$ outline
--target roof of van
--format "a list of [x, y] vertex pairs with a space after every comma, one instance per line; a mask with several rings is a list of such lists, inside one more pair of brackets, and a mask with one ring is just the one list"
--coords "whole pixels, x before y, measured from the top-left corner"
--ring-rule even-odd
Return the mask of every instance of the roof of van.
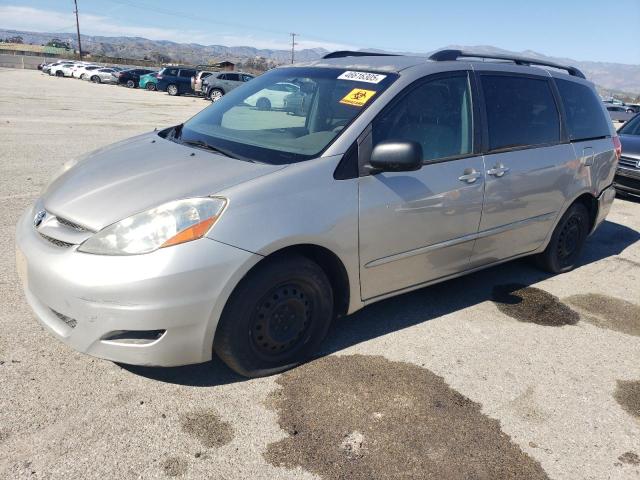
[[441, 50], [429, 56], [411, 56], [373, 52], [353, 51], [341, 51], [329, 53], [322, 58], [311, 62], [297, 63], [297, 66], [344, 68], [353, 69], [385, 71], [398, 73], [403, 70], [420, 65], [448, 64], [462, 60], [468, 64], [482, 61], [483, 65], [490, 63], [496, 63], [514, 66], [515, 70], [526, 69], [532, 66], [559, 70], [571, 76], [584, 79], [586, 78], [582, 72], [575, 67], [548, 62], [540, 59], [498, 54], [483, 54], [459, 50]]

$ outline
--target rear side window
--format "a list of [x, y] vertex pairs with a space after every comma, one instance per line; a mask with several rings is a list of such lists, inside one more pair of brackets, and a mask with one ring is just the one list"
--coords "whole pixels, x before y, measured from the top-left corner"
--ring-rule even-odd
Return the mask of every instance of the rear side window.
[[190, 77], [194, 75], [195, 75], [196, 72], [193, 70], [180, 70], [179, 75], [179, 77]]
[[569, 137], [573, 141], [601, 137], [610, 135], [610, 132], [608, 120], [603, 113], [600, 101], [589, 87], [578, 83], [566, 80], [555, 79], [562, 101], [565, 112]]
[[201, 76], [200, 78], [202, 79], [206, 78], [212, 74], [209, 72], [203, 72], [202, 74], [201, 72]]
[[234, 81], [240, 81], [240, 79], [239, 74], [227, 74], [227, 80]]
[[545, 79], [525, 77], [498, 75], [481, 75], [481, 81], [485, 99], [489, 137], [489, 150], [497, 150], [518, 147], [551, 144], [560, 142], [560, 118], [549, 82]]

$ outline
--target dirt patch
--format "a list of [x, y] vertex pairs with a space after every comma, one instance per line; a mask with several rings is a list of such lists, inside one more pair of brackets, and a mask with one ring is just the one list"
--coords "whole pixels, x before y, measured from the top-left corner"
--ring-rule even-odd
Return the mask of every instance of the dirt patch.
[[624, 410], [635, 417], [640, 419], [640, 381], [624, 381], [618, 380], [616, 390], [614, 394], [614, 397]]
[[268, 446], [264, 456], [272, 465], [290, 468], [301, 467], [326, 479], [431, 478], [436, 479], [548, 479], [547, 475], [538, 463], [526, 454], [501, 431], [499, 422], [482, 414], [480, 406], [449, 387], [442, 378], [429, 371], [410, 364], [390, 361], [380, 356], [353, 355], [324, 357], [281, 375], [276, 382], [282, 387], [269, 397], [269, 405], [279, 414], [279, 424], [290, 436]]
[[187, 472], [188, 466], [187, 461], [182, 459], [178, 457], [168, 457], [163, 461], [162, 466], [163, 471], [165, 475], [171, 477], [175, 477], [183, 475]]
[[557, 297], [537, 288], [518, 284], [507, 284], [493, 287], [492, 299], [501, 312], [521, 322], [533, 323], [538, 325], [558, 327], [566, 325], [575, 325], [580, 319], [579, 314], [560, 301]]
[[182, 420], [182, 430], [188, 434], [198, 439], [205, 447], [212, 448], [220, 447], [229, 443], [233, 438], [233, 431], [230, 424], [221, 420], [218, 414], [214, 412], [196, 412], [183, 415]]
[[640, 465], [640, 456], [634, 452], [629, 451], [618, 457], [618, 460], [623, 463], [633, 465]]
[[582, 310], [591, 315], [584, 319], [600, 327], [636, 336], [640, 336], [640, 306], [624, 300], [600, 294], [583, 294], [568, 297], [563, 300], [580, 310]]

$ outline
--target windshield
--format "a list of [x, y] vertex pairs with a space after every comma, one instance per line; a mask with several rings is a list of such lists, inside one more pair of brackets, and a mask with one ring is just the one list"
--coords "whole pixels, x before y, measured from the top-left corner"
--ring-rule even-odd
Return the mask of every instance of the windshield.
[[626, 123], [618, 132], [619, 134], [632, 135], [640, 135], [640, 113]]
[[175, 140], [190, 143], [200, 143], [225, 151], [237, 157], [272, 164], [286, 164], [305, 160], [316, 157], [366, 108], [397, 78], [397, 74], [346, 71], [342, 69], [289, 67], [273, 70], [247, 82], [227, 94], [184, 124]]

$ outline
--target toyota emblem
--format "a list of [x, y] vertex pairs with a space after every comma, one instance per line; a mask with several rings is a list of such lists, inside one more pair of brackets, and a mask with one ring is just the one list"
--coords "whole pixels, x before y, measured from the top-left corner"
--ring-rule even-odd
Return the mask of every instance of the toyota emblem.
[[45, 218], [47, 214], [46, 211], [42, 210], [37, 213], [34, 218], [34, 225], [35, 227], [39, 227], [41, 225]]

